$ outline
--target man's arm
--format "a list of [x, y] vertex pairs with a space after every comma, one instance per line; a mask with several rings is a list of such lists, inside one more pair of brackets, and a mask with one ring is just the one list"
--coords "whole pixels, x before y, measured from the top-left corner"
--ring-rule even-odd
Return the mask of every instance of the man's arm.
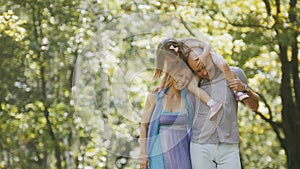
[[248, 86], [247, 82], [247, 78], [244, 72], [240, 69], [233, 69], [236, 74], [237, 74], [238, 78], [233, 79], [228, 82], [229, 87], [233, 90], [241, 92], [247, 92], [247, 93], [249, 96], [250, 97], [245, 99], [244, 98], [243, 103], [252, 110], [255, 111], [257, 111], [259, 107], [259, 97], [254, 91], [251, 87]]
[[257, 111], [259, 107], [259, 97], [252, 89], [246, 93], [249, 95], [249, 98], [243, 100], [243, 101], [245, 104], [246, 105], [252, 110], [255, 111]]

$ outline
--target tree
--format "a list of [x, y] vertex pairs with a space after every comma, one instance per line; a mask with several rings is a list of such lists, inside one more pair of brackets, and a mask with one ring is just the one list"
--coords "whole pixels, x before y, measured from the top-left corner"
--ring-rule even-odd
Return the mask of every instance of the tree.
[[[297, 0], [292, 0], [287, 4], [283, 4], [285, 3], [277, 0], [273, 6], [266, 0], [264, 1], [268, 15], [274, 19], [274, 23], [272, 28], [276, 33], [274, 39], [279, 48], [277, 51], [281, 64], [281, 70], [282, 74], [280, 90], [280, 95], [282, 102], [282, 108], [281, 112], [275, 112], [269, 109], [269, 118], [259, 113], [263, 119], [270, 123], [280, 141], [281, 145], [286, 150], [287, 158], [288, 168], [300, 168], [300, 162], [296, 156], [300, 154], [300, 147], [297, 143], [300, 138], [299, 130], [300, 128], [300, 92], [299, 69], [299, 30], [299, 13], [295, 12], [299, 10], [299, 6], [297, 6]], [[272, 118], [274, 113], [282, 113], [282, 122], [275, 121]], [[286, 11], [282, 11], [282, 9], [286, 9]], [[270, 104], [265, 102], [267, 106]], [[281, 133], [285, 134], [283, 137]], [[273, 13], [272, 11], [277, 11]]]
[[[1, 138], [2, 143], [8, 142], [8, 147], [4, 146], [1, 166], [5, 168], [51, 168], [55, 165], [57, 169], [65, 167], [75, 168], [75, 161], [79, 153], [75, 151], [70, 152], [73, 148], [77, 146], [77, 142], [72, 140], [80, 136], [80, 129], [75, 130], [76, 125], [73, 120], [73, 109], [70, 105], [71, 99], [71, 93], [72, 73], [76, 57], [77, 48], [81, 42], [77, 40], [83, 34], [77, 34], [79, 15], [76, 11], [78, 5], [78, 1], [60, 1], [56, 3], [49, 1], [38, 2], [28, 1], [17, 1], [13, 2], [8, 0], [3, 2], [5, 6], [1, 10], [2, 17], [8, 20], [1, 29], [1, 43], [6, 44], [1, 54], [2, 64], [9, 63], [1, 68], [3, 73], [7, 73], [1, 81], [3, 85], [3, 94], [0, 101], [2, 106], [1, 114], [12, 121], [1, 117], [1, 127], [10, 129], [6, 131], [6, 137]], [[9, 95], [14, 96], [9, 99]], [[11, 121], [5, 125], [6, 121]]]

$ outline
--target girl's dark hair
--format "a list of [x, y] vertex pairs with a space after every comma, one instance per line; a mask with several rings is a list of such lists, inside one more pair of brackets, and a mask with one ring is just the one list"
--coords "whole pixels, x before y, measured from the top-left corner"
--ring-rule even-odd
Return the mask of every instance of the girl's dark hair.
[[156, 70], [154, 75], [153, 80], [157, 80], [162, 74], [162, 72], [166, 63], [166, 58], [169, 57], [175, 58], [177, 57], [181, 59], [186, 62], [187, 62], [187, 56], [184, 51], [185, 46], [184, 43], [181, 42], [171, 38], [167, 38], [161, 42], [160, 43], [157, 48], [156, 53]]

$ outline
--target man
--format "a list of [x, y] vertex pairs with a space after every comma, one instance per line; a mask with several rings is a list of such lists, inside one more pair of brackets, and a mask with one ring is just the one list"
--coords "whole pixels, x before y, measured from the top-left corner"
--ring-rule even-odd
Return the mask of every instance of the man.
[[[244, 92], [248, 94], [250, 97], [243, 100], [244, 104], [252, 110], [257, 110], [259, 106], [259, 96], [249, 87], [245, 73], [239, 68], [235, 67], [231, 67], [231, 70], [239, 77], [228, 82], [227, 82], [224, 75], [216, 66], [213, 60], [199, 60], [198, 54], [202, 52], [202, 50], [194, 47], [190, 49], [187, 55], [187, 61], [190, 68], [194, 71], [195, 75], [201, 78], [198, 86], [206, 91], [214, 99], [218, 101], [223, 102], [223, 106], [216, 120], [212, 121], [208, 120], [209, 108], [197, 98], [196, 111], [192, 132], [191, 152], [192, 168], [195, 169], [241, 169], [238, 144], [239, 140], [238, 126], [237, 119], [238, 101], [235, 99], [233, 91]], [[191, 44], [184, 44], [188, 46]]]

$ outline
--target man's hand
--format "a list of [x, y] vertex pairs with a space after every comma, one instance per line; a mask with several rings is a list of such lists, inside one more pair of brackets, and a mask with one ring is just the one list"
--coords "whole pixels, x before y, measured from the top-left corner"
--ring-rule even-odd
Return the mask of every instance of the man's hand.
[[[259, 107], [259, 97], [251, 88], [247, 93], [249, 96], [249, 98], [243, 100], [243, 101], [247, 107], [254, 111], [257, 111]], [[244, 91], [245, 89], [245, 85], [241, 80], [237, 78], [238, 79], [233, 79], [228, 82], [228, 86], [233, 90], [236, 91]]]
[[245, 87], [245, 85], [240, 79], [236, 78], [237, 79], [233, 79], [228, 82], [228, 85], [232, 90], [237, 91], [239, 92], [244, 91]]

